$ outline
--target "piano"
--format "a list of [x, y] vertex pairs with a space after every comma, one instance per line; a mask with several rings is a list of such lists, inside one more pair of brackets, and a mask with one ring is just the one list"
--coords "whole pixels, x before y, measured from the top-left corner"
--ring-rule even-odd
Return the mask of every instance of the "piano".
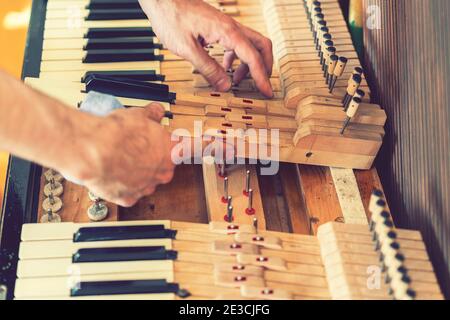
[[[271, 38], [274, 44], [275, 65], [271, 80], [275, 93], [274, 99], [266, 100], [257, 91], [250, 77], [227, 93], [214, 92], [200, 74], [186, 61], [166, 50], [153, 33], [151, 25], [135, 0], [34, 0], [22, 78], [27, 84], [77, 109], [91, 92], [113, 95], [124, 107], [143, 107], [153, 100], [162, 103], [167, 112], [162, 124], [170, 131], [185, 129], [192, 134], [194, 121], [198, 121], [217, 138], [241, 142], [245, 148], [237, 156], [243, 163], [229, 166], [204, 160], [202, 164], [184, 164], [177, 167], [174, 180], [131, 208], [122, 208], [98, 198], [87, 190], [66, 180], [56, 171], [13, 157], [10, 163], [6, 196], [1, 218], [0, 285], [7, 299], [266, 299], [270, 300], [311, 299], [444, 299], [421, 233], [396, 227], [374, 163], [385, 135], [384, 126], [388, 118], [382, 105], [374, 104], [363, 66], [355, 50], [339, 2], [335, 0], [207, 0], [216, 8]], [[250, 155], [251, 148], [261, 149], [260, 135], [248, 138], [250, 133], [261, 129], [279, 131], [279, 141], [272, 144], [281, 151], [276, 159], [267, 154]], [[215, 45], [206, 48], [219, 62], [223, 55], [223, 49]], [[263, 175], [263, 171], [274, 164], [279, 168], [275, 175]], [[368, 283], [368, 272], [374, 277]]]

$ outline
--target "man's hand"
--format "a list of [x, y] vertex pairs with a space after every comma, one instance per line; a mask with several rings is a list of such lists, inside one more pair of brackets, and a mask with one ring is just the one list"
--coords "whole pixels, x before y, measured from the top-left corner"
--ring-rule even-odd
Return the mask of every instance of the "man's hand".
[[171, 159], [172, 142], [169, 133], [159, 124], [165, 111], [160, 104], [153, 104], [145, 108], [126, 109], [113, 112], [109, 117], [96, 119], [90, 136], [85, 136], [91, 160], [88, 167], [83, 168], [80, 178], [82, 184], [99, 197], [126, 207], [132, 206], [142, 197], [153, 193], [157, 185], [167, 183], [172, 180], [175, 166]]
[[[271, 75], [273, 63], [272, 46], [271, 41], [257, 32], [242, 25], [213, 7], [201, 0], [140, 0], [141, 6], [151, 21], [153, 29], [163, 44], [175, 54], [191, 62], [202, 75], [219, 91], [228, 91], [232, 84], [225, 71], [229, 69], [237, 56], [244, 63], [234, 72], [233, 81], [237, 85], [250, 72], [259, 90], [267, 97], [272, 97], [273, 93], [269, 79]], [[226, 50], [222, 67], [214, 59], [210, 57], [204, 47], [209, 44], [221, 44]]]
[[172, 179], [175, 166], [171, 158], [173, 144], [170, 134], [159, 124], [165, 112], [161, 104], [152, 104], [146, 108], [121, 109], [105, 117], [98, 117], [66, 107], [62, 103], [29, 88], [10, 76], [0, 71], [0, 148], [17, 156], [56, 170], [70, 179], [81, 183], [99, 197], [123, 206], [132, 206], [143, 196], [151, 194], [159, 184], [167, 183]]

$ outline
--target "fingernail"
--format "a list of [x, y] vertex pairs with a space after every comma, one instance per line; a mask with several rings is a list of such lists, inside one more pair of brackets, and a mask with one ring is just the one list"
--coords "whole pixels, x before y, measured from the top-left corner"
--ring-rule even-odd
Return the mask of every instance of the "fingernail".
[[216, 84], [215, 88], [217, 91], [224, 92], [229, 91], [231, 87], [231, 82], [229, 78], [227, 77], [222, 77]]

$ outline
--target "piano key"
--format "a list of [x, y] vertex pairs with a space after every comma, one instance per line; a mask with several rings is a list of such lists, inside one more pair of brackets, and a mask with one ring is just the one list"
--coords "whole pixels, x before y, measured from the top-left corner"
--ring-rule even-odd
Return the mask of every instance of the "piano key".
[[[22, 229], [21, 238], [22, 241], [31, 241], [54, 240], [72, 240], [74, 235], [80, 228], [87, 227], [93, 227], [93, 225], [89, 223], [80, 223], [76, 224], [71, 222], [66, 222], [58, 224], [42, 224], [38, 225], [32, 224], [24, 224]], [[170, 229], [170, 221], [164, 220], [155, 220], [153, 221], [137, 221], [105, 222], [100, 222], [95, 224], [96, 227], [134, 226], [140, 226], [163, 225], [166, 229]]]
[[152, 37], [146, 37], [138, 38], [135, 37], [131, 38], [123, 38], [87, 39], [65, 39], [62, 42], [61, 39], [45, 39], [43, 42], [43, 48], [44, 52], [50, 50], [68, 50], [75, 49], [79, 50], [98, 49], [123, 49], [126, 45], [131, 49], [148, 49], [152, 48], [157, 49], [162, 49], [162, 45], [156, 41], [156, 38]]
[[90, 28], [123, 28], [130, 27], [134, 28], [139, 27], [151, 27], [149, 20], [101, 20], [97, 21], [93, 20], [89, 20], [87, 21], [82, 18], [73, 18], [71, 19], [58, 19], [46, 20], [45, 25], [45, 30], [55, 29], [68, 30], [84, 30]]
[[42, 61], [75, 61], [80, 60], [86, 63], [115, 62], [152, 61], [184, 61], [181, 57], [175, 55], [166, 50], [162, 50], [153, 48], [141, 49], [118, 49], [109, 49], [69, 50], [45, 50], [42, 54]]
[[175, 294], [179, 292], [180, 288], [178, 284], [170, 283], [164, 280], [122, 280], [120, 281], [94, 281], [80, 282], [71, 289], [71, 296], [89, 296], [108, 295], [123, 294], [121, 295], [132, 294], [173, 293]]
[[73, 242], [106, 241], [136, 239], [153, 239], [168, 238], [173, 239], [176, 233], [172, 230], [166, 229], [162, 224], [156, 224], [152, 225], [122, 226], [83, 227], [81, 227], [73, 236]]
[[[162, 246], [168, 250], [172, 250], [172, 243], [171, 239], [162, 239], [139, 239], [125, 240], [105, 241], [83, 242], [74, 242], [70, 240], [34, 241], [30, 242], [28, 241], [22, 242], [19, 252], [19, 256], [21, 260], [51, 258], [65, 258], [72, 257], [78, 250], [83, 249], [116, 247], [117, 248], [146, 247], [144, 246]], [[45, 246], [49, 246], [47, 250]]]
[[134, 273], [153, 273], [159, 278], [164, 271], [168, 274], [173, 270], [174, 261], [170, 260], [124, 261], [118, 262], [107, 262], [73, 263], [71, 258], [55, 258], [51, 259], [40, 259], [20, 260], [18, 264], [17, 275], [21, 279], [30, 278], [55, 277], [63, 276], [78, 275], [88, 276], [90, 275], [109, 274]]
[[147, 20], [146, 14], [140, 9], [95, 9], [93, 10], [77, 8], [71, 8], [63, 10], [48, 10], [46, 14], [46, 21], [49, 21], [57, 19], [83, 19], [87, 21], [93, 21], [116, 20]]
[[62, 297], [71, 297], [70, 289], [75, 286], [77, 282], [98, 281], [135, 281], [153, 279], [165, 279], [168, 281], [173, 281], [173, 272], [169, 270], [167, 271], [153, 272], [112, 274], [94, 275], [68, 276], [63, 277], [35, 278], [29, 278], [17, 279], [14, 293], [16, 298], [41, 297], [49, 296]]
[[118, 1], [110, 0], [90, 0], [88, 4], [86, 6], [87, 9], [139, 9], [141, 8], [138, 0], [122, 0]]
[[92, 76], [86, 83], [86, 92], [93, 91], [113, 95], [120, 93], [120, 96], [126, 98], [139, 99], [157, 101], [172, 103], [176, 100], [176, 95], [168, 91], [168, 87], [166, 85], [147, 83], [140, 83], [125, 79], [123, 80], [104, 77]]
[[165, 259], [176, 260], [177, 254], [175, 251], [167, 250], [162, 246], [150, 246], [146, 247], [126, 247], [118, 248], [114, 247], [104, 248], [86, 248], [80, 249], [73, 255], [72, 260], [74, 263], [99, 262], [134, 261], [149, 260], [167, 260]]
[[154, 82], [165, 81], [165, 76], [158, 74], [154, 71], [150, 70], [137, 70], [135, 71], [112, 71], [86, 72], [82, 78], [82, 82], [85, 82], [87, 78], [91, 75], [110, 76], [116, 78], [120, 78], [131, 79], [139, 81], [150, 81]]

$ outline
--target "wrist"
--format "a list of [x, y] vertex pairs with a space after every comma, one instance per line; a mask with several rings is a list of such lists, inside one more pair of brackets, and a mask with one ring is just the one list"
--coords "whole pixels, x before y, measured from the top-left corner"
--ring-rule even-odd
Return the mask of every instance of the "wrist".
[[70, 125], [71, 129], [66, 132], [60, 142], [60, 156], [56, 158], [54, 167], [69, 178], [81, 182], [94, 179], [100, 169], [100, 150], [97, 142], [96, 135], [101, 126], [101, 122], [105, 120], [82, 112], [75, 112]]

